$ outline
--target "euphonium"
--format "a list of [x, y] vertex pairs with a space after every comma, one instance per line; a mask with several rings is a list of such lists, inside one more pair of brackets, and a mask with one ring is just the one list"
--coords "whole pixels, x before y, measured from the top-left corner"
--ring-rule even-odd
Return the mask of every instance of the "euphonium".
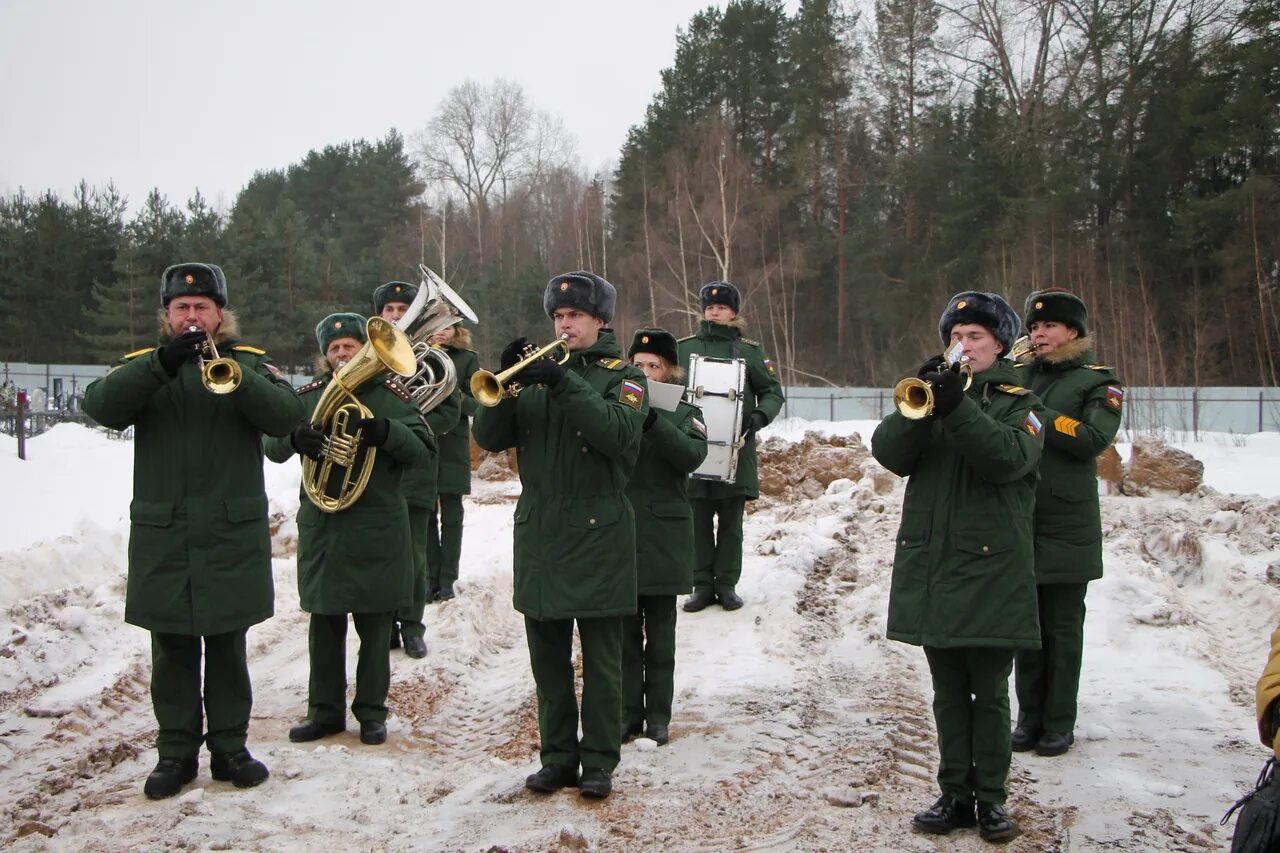
[[1010, 349], [1009, 358], [1015, 362], [1028, 360], [1034, 357], [1038, 349], [1038, 345], [1031, 341], [1029, 336], [1025, 335], [1015, 340]]
[[476, 315], [463, 299], [459, 296], [437, 275], [424, 265], [419, 264], [422, 280], [418, 292], [403, 317], [395, 325], [406, 334], [411, 342], [417, 367], [415, 372], [401, 383], [423, 414], [428, 413], [453, 392], [457, 384], [456, 369], [451, 358], [442, 349], [430, 343], [431, 335], [464, 319], [477, 324]]
[[[206, 389], [212, 393], [221, 395], [235, 391], [242, 380], [242, 368], [233, 358], [220, 357], [212, 336], [206, 329], [206, 340], [201, 348], [198, 362], [202, 383]], [[192, 325], [187, 331], [200, 331], [199, 327]]]
[[527, 348], [525, 357], [509, 368], [497, 374], [481, 369], [473, 374], [470, 383], [471, 392], [477, 403], [489, 407], [495, 406], [505, 397], [517, 397], [522, 389], [520, 385], [512, 381], [522, 370], [541, 358], [550, 357], [558, 349], [563, 349], [563, 355], [556, 358], [557, 363], [564, 365], [569, 359], [571, 354], [567, 343], [568, 335], [564, 334], [554, 341], [538, 349]]
[[[390, 322], [379, 317], [371, 317], [367, 322], [367, 341], [351, 360], [337, 371], [317, 402], [310, 421], [326, 434], [321, 461], [304, 456], [302, 466], [302, 485], [309, 499], [321, 511], [333, 513], [345, 510], [357, 501], [367, 486], [376, 458], [376, 450], [371, 447], [366, 449], [358, 471], [356, 467], [362, 435], [359, 427], [352, 431], [350, 427], [354, 421], [375, 416], [372, 411], [362, 404], [354, 393], [358, 388], [387, 371], [407, 378], [417, 371], [413, 348], [406, 335]], [[334, 494], [330, 495], [328, 487], [335, 469], [341, 469], [341, 479]]]
[[[909, 419], [922, 419], [932, 415], [935, 406], [933, 385], [918, 377], [909, 377], [901, 380], [895, 385], [893, 392], [894, 405], [901, 415]], [[958, 341], [944, 352], [943, 357], [949, 369], [954, 368], [965, 374], [965, 391], [972, 384], [972, 370], [968, 363], [968, 357], [963, 355], [963, 343]]]

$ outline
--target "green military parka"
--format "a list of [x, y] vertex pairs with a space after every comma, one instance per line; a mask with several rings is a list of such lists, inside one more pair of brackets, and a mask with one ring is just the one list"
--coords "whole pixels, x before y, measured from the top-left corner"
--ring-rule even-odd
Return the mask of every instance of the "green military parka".
[[638, 459], [625, 492], [635, 511], [637, 558], [638, 594], [644, 596], [682, 595], [691, 591], [693, 581], [694, 539], [691, 508], [688, 496], [689, 473], [696, 469], [708, 454], [704, 427], [698, 407], [680, 401], [675, 411], [657, 410], [653, 424], [642, 436]]
[[1040, 402], [1031, 392], [1016, 385], [1017, 373], [1009, 361], [998, 361], [992, 368], [977, 375], [959, 406], [945, 418], [907, 419], [895, 411], [882, 420], [872, 436], [872, 454], [887, 469], [908, 478], [891, 583], [887, 634], [890, 639], [932, 647], [1008, 647], [1033, 650], [1041, 645], [1033, 560], [1032, 529], [1036, 476], [1044, 439]]
[[[367, 487], [359, 499], [350, 508], [333, 514], [320, 511], [302, 492], [297, 519], [299, 535], [297, 575], [301, 609], [312, 614], [387, 613], [412, 604], [414, 572], [407, 504], [401, 490], [401, 480], [406, 470], [424, 461], [436, 444], [418, 409], [395, 382], [369, 381], [356, 390], [356, 397], [378, 417], [387, 417], [391, 427], [385, 444], [375, 449], [377, 455]], [[298, 391], [309, 417], [333, 374], [326, 374]], [[266, 455], [275, 462], [285, 462], [296, 453], [289, 436], [266, 440]]]
[[[785, 400], [772, 363], [766, 359], [760, 344], [742, 336], [742, 323], [736, 319], [729, 324], [719, 324], [703, 320], [697, 334], [678, 340], [678, 353], [681, 367], [688, 371], [691, 355], [696, 354], [720, 358], [743, 358], [746, 363], [745, 386], [743, 390], [743, 420], [744, 428], [751, 413], [756, 410], [764, 415], [766, 424], [777, 416]], [[745, 443], [739, 452], [734, 484], [699, 479], [691, 482], [689, 492], [691, 498], [721, 499], [741, 495], [752, 501], [759, 496], [756, 446], [754, 439]]]
[[125, 621], [155, 632], [204, 636], [245, 629], [272, 616], [274, 600], [267, 500], [263, 480], [261, 435], [286, 435], [303, 416], [303, 404], [261, 350], [219, 338], [220, 355], [236, 359], [243, 376], [237, 391], [220, 396], [204, 388], [197, 363], [187, 361], [171, 379], [153, 348], [128, 355], [109, 374], [87, 386], [83, 402], [84, 412], [109, 429], [134, 428], [134, 476]]
[[438, 447], [442, 444], [443, 436], [456, 426], [461, 410], [461, 391], [455, 390], [425, 415], [424, 419], [434, 439], [427, 454], [423, 460], [409, 467], [402, 476], [401, 489], [408, 507], [434, 509], [438, 495], [438, 474], [442, 459]]
[[472, 376], [479, 368], [478, 358], [471, 349], [456, 348], [446, 344], [444, 348], [454, 363], [460, 392], [461, 413], [456, 424], [446, 433], [438, 433], [440, 440], [440, 456], [438, 490], [440, 494], [470, 494], [471, 486], [470, 447], [471, 419], [476, 413], [478, 406], [471, 394], [470, 383]]
[[570, 356], [562, 379], [554, 388], [526, 387], [517, 397], [478, 411], [474, 426], [475, 439], [482, 448], [495, 452], [517, 447], [522, 492], [514, 514], [514, 607], [535, 621], [634, 614], [638, 602], [635, 562], [635, 516], [624, 490], [637, 458], [643, 422], [649, 410], [645, 374], [625, 363], [612, 330], [604, 329], [595, 344]]
[[1102, 540], [1096, 459], [1112, 442], [1121, 424], [1123, 387], [1111, 368], [1093, 363], [1089, 338], [1079, 338], [1059, 347], [1053, 354], [1017, 365], [1018, 383], [1032, 389], [1045, 405], [1045, 446], [1040, 465], [1035, 512], [1035, 566], [1038, 583], [1082, 583], [1103, 577]]

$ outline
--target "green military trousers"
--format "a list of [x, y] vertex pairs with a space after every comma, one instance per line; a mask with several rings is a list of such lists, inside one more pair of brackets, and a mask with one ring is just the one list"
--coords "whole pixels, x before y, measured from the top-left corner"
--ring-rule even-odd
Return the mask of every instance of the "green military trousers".
[[1006, 781], [1012, 757], [1008, 681], [1012, 669], [1014, 653], [1012, 649], [979, 647], [939, 648], [925, 646], [934, 688], [933, 710], [938, 734], [940, 758], [937, 780], [942, 791], [963, 799], [975, 798], [984, 803], [1004, 804], [1007, 798]]
[[694, 589], [711, 589], [718, 594], [734, 590], [740, 579], [742, 570], [743, 521], [746, 499], [743, 495], [717, 499], [696, 498], [692, 500], [695, 540]]
[[532, 672], [536, 683], [541, 765], [562, 765], [600, 768], [611, 772], [620, 761], [622, 705], [621, 655], [623, 616], [576, 619], [582, 651], [583, 686], [581, 716], [582, 738], [577, 737], [579, 717], [572, 657], [573, 619], [553, 620], [525, 620]]
[[406, 639], [414, 637], [422, 638], [426, 633], [423, 618], [431, 587], [428, 580], [428, 531], [432, 513], [429, 507], [408, 506], [414, 566], [413, 603], [395, 613], [395, 619], [400, 623], [401, 635]]
[[[223, 754], [235, 752], [245, 747], [252, 702], [252, 692], [246, 653], [246, 629], [206, 637], [152, 632], [151, 696], [158, 729], [156, 747], [160, 758], [189, 758], [197, 755], [202, 742], [207, 742], [210, 753]], [[203, 648], [203, 699], [201, 672], [202, 644]], [[208, 722], [207, 737], [204, 728], [205, 714]]]
[[1084, 641], [1087, 583], [1045, 584], [1037, 586], [1042, 649], [1034, 651], [1019, 651], [1015, 657], [1015, 689], [1019, 706], [1018, 725], [1037, 733], [1047, 731], [1065, 734], [1073, 732], [1077, 714], [1077, 701]]
[[633, 728], [641, 728], [645, 724], [666, 726], [670, 723], [674, 691], [677, 607], [675, 595], [657, 596], [640, 595], [638, 599], [637, 614], [623, 617], [622, 676], [624, 708], [622, 722]]
[[458, 580], [463, 532], [464, 510], [462, 495], [440, 493], [436, 512], [432, 513], [428, 526], [428, 587], [433, 590], [451, 587]]
[[[310, 670], [307, 719], [326, 726], [345, 722], [347, 614], [311, 614], [309, 633]], [[389, 612], [377, 614], [350, 614], [360, 639], [357, 667], [355, 695], [351, 707], [354, 717], [361, 722], [368, 720], [384, 722], [388, 715], [386, 704], [390, 683], [390, 661], [389, 646], [394, 614]]]

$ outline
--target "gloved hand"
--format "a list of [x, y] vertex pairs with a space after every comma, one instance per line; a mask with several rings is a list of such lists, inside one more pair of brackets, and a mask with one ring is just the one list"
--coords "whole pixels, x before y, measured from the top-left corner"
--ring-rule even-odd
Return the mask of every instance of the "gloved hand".
[[553, 387], [560, 382], [564, 374], [564, 368], [551, 358], [543, 358], [535, 361], [516, 375], [515, 380], [525, 387], [539, 384]]
[[513, 366], [521, 359], [522, 351], [527, 344], [527, 337], [519, 337], [508, 344], [501, 353], [500, 360], [500, 371], [504, 371]]
[[959, 406], [964, 396], [964, 381], [959, 371], [954, 369], [947, 369], [939, 372], [932, 373], [923, 378], [933, 386], [934, 394], [934, 412], [936, 416], [945, 418]]
[[170, 376], [175, 376], [182, 364], [195, 358], [208, 337], [206, 332], [202, 330], [185, 332], [167, 343], [157, 352], [161, 365]]
[[290, 436], [291, 443], [298, 453], [318, 461], [322, 459], [323, 445], [325, 434], [310, 423], [304, 422], [294, 428]]
[[766, 424], [766, 417], [762, 412], [754, 411], [748, 417], [743, 428], [742, 437], [745, 439], [762, 429]]
[[357, 422], [357, 426], [361, 433], [360, 447], [381, 447], [388, 440], [390, 429], [390, 424], [387, 418], [383, 417], [362, 418]]
[[650, 430], [657, 418], [657, 409], [651, 406], [643, 423], [642, 429], [646, 432]]
[[944, 356], [940, 354], [932, 357], [922, 364], [917, 373], [917, 378], [924, 378], [927, 374], [937, 372], [946, 367], [946, 361]]

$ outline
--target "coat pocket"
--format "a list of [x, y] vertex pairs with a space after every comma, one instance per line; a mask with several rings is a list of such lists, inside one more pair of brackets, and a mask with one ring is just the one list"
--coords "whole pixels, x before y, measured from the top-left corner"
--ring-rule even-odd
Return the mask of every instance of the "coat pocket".
[[897, 536], [896, 544], [899, 549], [920, 547], [928, 542], [931, 522], [931, 514], [927, 512], [909, 510], [904, 512]]
[[268, 505], [265, 495], [255, 495], [246, 497], [230, 498], [225, 500], [226, 515], [228, 522], [235, 524], [249, 521], [262, 520], [267, 517]]
[[1098, 495], [1098, 484], [1095, 477], [1083, 478], [1072, 477], [1051, 479], [1046, 484], [1049, 491], [1056, 499], [1071, 503], [1076, 503], [1096, 499]]
[[651, 501], [649, 507], [650, 511], [653, 516], [660, 518], [682, 519], [691, 518], [691, 507], [689, 503], [682, 501]]
[[135, 499], [131, 504], [130, 511], [130, 518], [132, 523], [153, 527], [168, 527], [172, 524], [173, 508], [171, 503], [160, 501], [148, 501]]
[[976, 556], [989, 556], [1007, 551], [1010, 545], [1007, 539], [1009, 532], [999, 533], [984, 531], [958, 531], [955, 535], [955, 541], [957, 550]]

